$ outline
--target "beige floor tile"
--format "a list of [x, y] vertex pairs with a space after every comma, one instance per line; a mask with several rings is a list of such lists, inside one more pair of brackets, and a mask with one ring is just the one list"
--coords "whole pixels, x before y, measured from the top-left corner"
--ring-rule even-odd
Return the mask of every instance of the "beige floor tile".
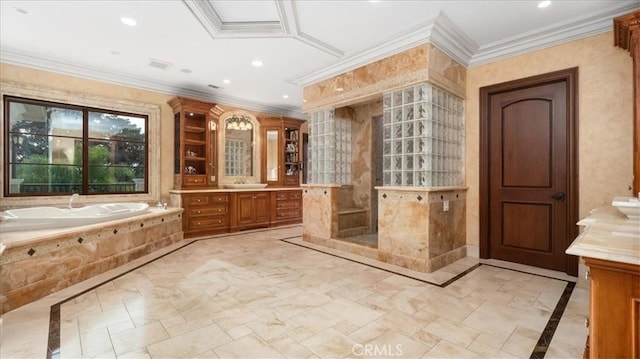
[[457, 323], [444, 318], [438, 318], [438, 319], [426, 326], [423, 330], [436, 337], [439, 337], [451, 343], [462, 347], [466, 347], [470, 344], [480, 335], [481, 331], [477, 329], [461, 326]]
[[304, 327], [308, 329], [312, 332], [317, 333], [334, 326], [342, 321], [341, 318], [321, 308], [315, 308], [304, 312], [292, 317], [290, 319], [299, 325]]
[[244, 325], [239, 325], [239, 326], [226, 330], [227, 335], [228, 335], [233, 339], [235, 340], [242, 337], [252, 333], [254, 332], [251, 329]]
[[[403, 358], [430, 357], [451, 357], [528, 358], [567, 282], [484, 265], [468, 273], [452, 284], [444, 288], [279, 241], [283, 233], [292, 236], [300, 233], [300, 226], [294, 229], [261, 231], [201, 240], [93, 289], [61, 305], [61, 357], [72, 357], [180, 358], [257, 357], [321, 358], [364, 357], [355, 354], [356, 345], [369, 345], [372, 357], [390, 355], [402, 345]], [[101, 282], [93, 279], [51, 297], [3, 315], [0, 358], [45, 358], [50, 306]], [[557, 329], [547, 354], [549, 358], [580, 357], [588, 331], [583, 325], [589, 302], [588, 290], [576, 288]], [[478, 259], [467, 259], [420, 278], [443, 281], [473, 265]], [[406, 275], [418, 275], [408, 269]]]
[[343, 358], [353, 353], [352, 350], [354, 345], [361, 344], [339, 332], [334, 329], [330, 328], [307, 339], [300, 343], [320, 358]]
[[442, 340], [425, 354], [422, 358], [456, 358], [460, 359], [467, 358], [481, 358], [483, 357], [475, 353], [464, 348], [448, 342], [446, 340]]
[[399, 310], [394, 310], [387, 313], [381, 317], [376, 320], [376, 322], [391, 329], [396, 332], [403, 334], [410, 337], [420, 330], [425, 327], [426, 323], [416, 318], [412, 315], [406, 313]]
[[221, 358], [284, 358], [284, 356], [279, 352], [266, 343], [255, 334], [251, 334], [218, 347], [213, 351]]
[[541, 333], [526, 327], [518, 326], [507, 340], [502, 348], [503, 351], [510, 353], [518, 357], [525, 357], [531, 354], [539, 338]]
[[272, 340], [270, 343], [273, 348], [274, 348], [284, 356], [288, 358], [306, 358], [314, 354], [309, 350], [305, 347], [290, 337], [286, 336], [276, 340]]
[[147, 349], [153, 358], [190, 358], [196, 356], [232, 341], [232, 340], [221, 328], [214, 324], [206, 327], [200, 328], [172, 338], [147, 346]]
[[247, 323], [246, 326], [250, 328], [255, 333], [260, 336], [263, 340], [268, 341], [285, 333], [300, 325], [290, 319], [281, 317], [273, 314], [269, 314]]
[[119, 333], [110, 335], [112, 345], [115, 351], [118, 356], [122, 354], [142, 350], [147, 346], [164, 340], [168, 339], [169, 335], [163, 326], [158, 322], [156, 322], [148, 325], [127, 330]]
[[88, 356], [90, 357], [107, 353], [114, 352], [109, 334], [106, 328], [104, 327], [81, 333], [80, 337], [82, 352], [82, 356]]
[[378, 311], [373, 310], [349, 300], [343, 298], [339, 298], [325, 304], [321, 308], [328, 312], [332, 313], [345, 319], [358, 326], [362, 326], [378, 318], [384, 314]]

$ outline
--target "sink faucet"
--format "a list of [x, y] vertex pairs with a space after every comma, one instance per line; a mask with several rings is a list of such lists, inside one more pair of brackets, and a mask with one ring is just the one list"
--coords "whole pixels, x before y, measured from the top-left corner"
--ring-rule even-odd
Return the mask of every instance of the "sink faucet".
[[69, 204], [68, 208], [71, 209], [73, 208], [73, 201], [79, 198], [79, 194], [78, 193], [74, 193], [73, 195], [72, 193], [70, 200], [69, 199]]

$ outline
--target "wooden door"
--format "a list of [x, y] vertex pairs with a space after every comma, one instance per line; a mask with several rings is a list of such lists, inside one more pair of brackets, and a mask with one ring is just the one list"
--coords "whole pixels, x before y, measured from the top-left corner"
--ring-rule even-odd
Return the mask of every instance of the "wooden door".
[[568, 256], [564, 252], [576, 235], [575, 205], [577, 201], [574, 185], [575, 165], [574, 158], [573, 81], [578, 74], [575, 68], [564, 74], [555, 73], [483, 89], [483, 169], [484, 199], [481, 210], [485, 221], [483, 231], [487, 236], [481, 242], [481, 254], [486, 258], [492, 258], [577, 274], [577, 258]]

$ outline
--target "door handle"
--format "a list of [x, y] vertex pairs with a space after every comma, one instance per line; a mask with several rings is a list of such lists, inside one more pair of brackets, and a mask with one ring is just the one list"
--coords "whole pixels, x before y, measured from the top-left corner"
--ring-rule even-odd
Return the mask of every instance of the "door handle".
[[561, 202], [565, 201], [566, 197], [564, 192], [559, 192], [552, 196], [553, 200], [554, 199]]

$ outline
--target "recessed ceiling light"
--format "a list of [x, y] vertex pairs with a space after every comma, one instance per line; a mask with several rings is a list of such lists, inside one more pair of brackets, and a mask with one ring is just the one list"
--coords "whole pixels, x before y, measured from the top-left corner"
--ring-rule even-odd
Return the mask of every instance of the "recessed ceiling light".
[[121, 19], [120, 19], [122, 23], [128, 26], [137, 26], [137, 21], [131, 18], [125, 17], [121, 17]]
[[186, 73], [190, 73], [193, 71], [187, 68], [184, 68], [180, 70], [181, 72]]
[[285, 99], [287, 99], [289, 96], [286, 94], [285, 93], [282, 97]]
[[224, 78], [223, 83], [228, 84], [230, 84], [231, 81], [229, 79], [225, 79]]
[[545, 1], [540, 1], [537, 6], [539, 7], [537, 8], [544, 8], [548, 7], [551, 3], [551, 1], [549, 0], [543, 0]]
[[250, 63], [255, 67], [259, 67], [263, 66], [263, 65], [262, 61], [258, 60], [255, 60]]

